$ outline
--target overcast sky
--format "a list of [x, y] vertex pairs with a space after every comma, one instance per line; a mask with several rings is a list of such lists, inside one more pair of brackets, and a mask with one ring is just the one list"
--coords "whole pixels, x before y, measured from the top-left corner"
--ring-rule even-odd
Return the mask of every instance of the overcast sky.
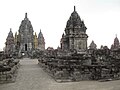
[[5, 45], [6, 38], [10, 30], [11, 27], [13, 32], [14, 33], [18, 31], [18, 30], [22, 20], [24, 19], [26, 11], [28, 13], [28, 17], [32, 24], [34, 31], [35, 32], [39, 33], [40, 30], [40, 28], [44, 36], [46, 44], [46, 48], [49, 46], [56, 48], [59, 46], [60, 46], [60, 40], [66, 26], [66, 23], [74, 9], [74, 5], [76, 6], [76, 10], [80, 16], [83, 21], [84, 19], [84, 22], [87, 28], [87, 33], [89, 37], [88, 40], [88, 47], [92, 40], [97, 44], [98, 48], [102, 45], [107, 45], [109, 48], [113, 42], [116, 35], [117, 33], [117, 36], [120, 40], [120, 0], [0, 0], [0, 47], [0, 51]]

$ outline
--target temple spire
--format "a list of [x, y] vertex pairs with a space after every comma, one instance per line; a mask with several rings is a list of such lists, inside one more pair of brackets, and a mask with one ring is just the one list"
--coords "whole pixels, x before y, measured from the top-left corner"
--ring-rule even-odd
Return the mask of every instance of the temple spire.
[[10, 30], [11, 31], [12, 31], [11, 27]]
[[76, 7], [74, 5], [74, 11], [76, 11]]
[[27, 18], [27, 13], [25, 13], [25, 18]]
[[43, 35], [41, 31], [41, 28], [40, 31], [38, 35], [38, 49], [41, 50], [45, 50], [45, 41]]
[[64, 37], [64, 33], [63, 32], [62, 37]]

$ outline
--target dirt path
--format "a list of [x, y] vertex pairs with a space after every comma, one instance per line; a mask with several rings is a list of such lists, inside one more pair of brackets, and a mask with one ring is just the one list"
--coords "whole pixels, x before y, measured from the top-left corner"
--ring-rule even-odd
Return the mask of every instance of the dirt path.
[[49, 75], [40, 68], [38, 64], [37, 59], [31, 59], [25, 58], [22, 60], [20, 60], [20, 63], [21, 65], [19, 69], [17, 78], [15, 83], [4, 84], [0, 84], [0, 90], [120, 90], [120, 81], [103, 82], [91, 81], [72, 82], [64, 83], [58, 83], [53, 80]]

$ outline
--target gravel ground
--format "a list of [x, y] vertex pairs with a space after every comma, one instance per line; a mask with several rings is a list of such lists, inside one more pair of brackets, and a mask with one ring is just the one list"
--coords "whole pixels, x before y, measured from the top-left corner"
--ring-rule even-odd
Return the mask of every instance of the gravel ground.
[[120, 80], [107, 82], [88, 81], [74, 82], [58, 83], [54, 81], [55, 80], [51, 78], [47, 73], [42, 70], [38, 64], [37, 59], [31, 59], [25, 58], [21, 60], [20, 59], [20, 63], [21, 65], [19, 69], [17, 78], [15, 83], [1, 84], [0, 85], [0, 90], [120, 90]]

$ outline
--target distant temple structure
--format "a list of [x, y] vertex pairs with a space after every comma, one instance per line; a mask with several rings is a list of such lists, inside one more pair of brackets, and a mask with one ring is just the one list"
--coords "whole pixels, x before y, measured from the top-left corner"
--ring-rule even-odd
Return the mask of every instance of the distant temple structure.
[[117, 37], [117, 35], [114, 40], [114, 42], [111, 46], [112, 51], [113, 49], [117, 49], [120, 48], [120, 46], [119, 39]]
[[27, 14], [28, 13], [25, 13], [25, 17], [23, 21], [22, 19], [22, 21], [19, 28], [18, 33], [18, 35], [16, 31], [15, 36], [14, 38], [11, 28], [10, 31], [6, 40], [5, 52], [7, 53], [11, 53], [9, 52], [12, 51], [18, 50], [19, 53], [27, 53], [32, 51], [36, 49], [43, 50], [45, 50], [45, 42], [44, 37], [41, 31], [41, 29], [38, 36], [38, 38], [36, 33], [36, 31], [34, 35], [34, 32], [33, 27], [30, 20], [28, 19]]
[[65, 33], [63, 33], [61, 40], [61, 49], [64, 50], [73, 50], [82, 51], [86, 51], [87, 49], [87, 41], [88, 35], [86, 33], [86, 29], [87, 29], [84, 23], [84, 21], [82, 21], [75, 8], [75, 7], [74, 5], [74, 10], [71, 15], [68, 21], [67, 22], [66, 28], [65, 29]]
[[43, 50], [45, 50], [45, 42], [44, 37], [41, 31], [41, 29], [38, 36], [38, 49]]
[[6, 43], [5, 51], [6, 53], [10, 53], [13, 52], [15, 43], [14, 41], [14, 37], [11, 29], [10, 27], [10, 30], [6, 39], [5, 45]]
[[89, 47], [89, 49], [93, 49], [96, 50], [97, 49], [97, 45], [93, 42], [95, 41], [92, 41]]

